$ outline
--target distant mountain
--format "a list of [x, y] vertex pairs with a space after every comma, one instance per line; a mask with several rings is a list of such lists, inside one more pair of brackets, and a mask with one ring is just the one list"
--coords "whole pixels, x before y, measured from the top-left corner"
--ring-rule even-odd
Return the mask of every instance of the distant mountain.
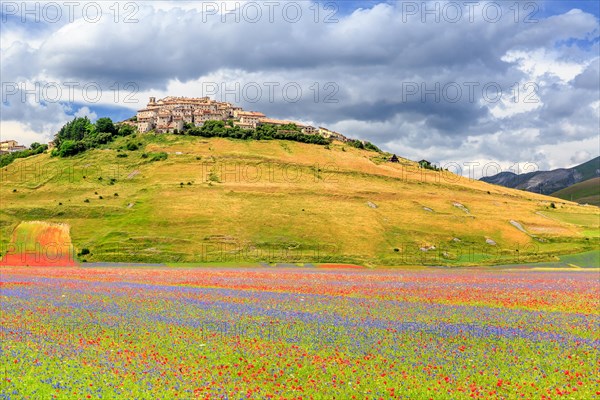
[[502, 172], [493, 176], [480, 178], [480, 180], [485, 182], [522, 190], [549, 195], [562, 190], [577, 183], [589, 180], [600, 176], [600, 156], [596, 158], [574, 167], [566, 169], [563, 168], [550, 171], [539, 171], [522, 174], [517, 174], [510, 172]]
[[580, 182], [563, 189], [552, 194], [552, 196], [567, 200], [574, 201], [583, 204], [588, 204], [595, 205], [600, 207], [600, 177], [597, 177]]

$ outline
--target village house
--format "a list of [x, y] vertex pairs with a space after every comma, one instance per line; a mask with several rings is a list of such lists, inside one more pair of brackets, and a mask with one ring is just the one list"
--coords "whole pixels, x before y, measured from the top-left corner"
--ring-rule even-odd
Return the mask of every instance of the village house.
[[246, 125], [251, 125], [254, 129], [257, 126], [261, 118], [265, 118], [266, 117], [263, 113], [250, 111], [244, 111], [236, 113], [238, 114], [239, 120], [240, 123]]
[[156, 125], [157, 111], [156, 109], [147, 109], [149, 108], [138, 111], [137, 116], [137, 127], [139, 132], [145, 133], [155, 129]]
[[349, 140], [347, 137], [337, 132], [329, 130], [329, 129], [323, 127], [319, 127], [318, 132], [318, 134], [326, 138], [337, 140], [344, 142], [348, 142]]
[[17, 141], [13, 140], [8, 140], [0, 142], [0, 154], [10, 153], [15, 152], [22, 151], [27, 149], [26, 146], [19, 145]]
[[201, 126], [207, 121], [216, 120], [214, 121], [224, 120], [223, 115], [215, 111], [206, 111], [198, 110], [194, 112], [194, 122], [197, 127]]
[[8, 140], [0, 142], [0, 150], [7, 151], [8, 151], [18, 145], [18, 142], [14, 140]]
[[169, 125], [172, 120], [172, 114], [170, 110], [166, 109], [162, 109], [158, 112], [157, 121], [157, 130], [160, 131], [164, 131], [168, 130]]
[[307, 135], [315, 135], [319, 134], [319, 130], [316, 128], [312, 126], [304, 126], [302, 129], [302, 133], [306, 134]]
[[246, 123], [239, 121], [234, 121], [233, 123], [235, 127], [236, 126], [240, 127], [242, 129], [254, 129], [256, 126], [254, 124], [250, 123]]

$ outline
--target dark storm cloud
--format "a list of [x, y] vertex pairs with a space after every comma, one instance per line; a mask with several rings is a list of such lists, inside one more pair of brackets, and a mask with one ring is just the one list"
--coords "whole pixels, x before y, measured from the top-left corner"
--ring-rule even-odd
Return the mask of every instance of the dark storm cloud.
[[358, 11], [334, 24], [316, 24], [307, 17], [296, 23], [290, 23], [278, 17], [273, 23], [222, 23], [218, 17], [208, 19], [201, 11], [174, 9], [167, 12], [141, 8], [139, 24], [116, 24], [108, 18], [92, 24], [81, 20], [62, 27], [44, 43], [36, 53], [49, 73], [81, 80], [102, 80], [137, 81], [141, 88], [163, 88], [167, 79], [191, 80], [222, 68], [241, 69], [250, 72], [294, 68], [307, 69], [328, 66], [384, 66], [433, 72], [441, 67], [454, 68], [475, 65], [482, 69], [500, 71], [508, 67], [500, 58], [506, 51], [516, 46], [550, 44], [561, 38], [580, 37], [581, 33], [574, 28], [574, 24], [590, 25], [584, 16], [574, 15], [555, 21], [545, 21], [529, 26], [515, 23], [508, 18], [496, 23], [489, 23], [480, 18], [474, 23], [457, 23], [425, 24], [413, 17], [404, 21], [398, 4], [394, 6], [381, 5], [372, 10]]

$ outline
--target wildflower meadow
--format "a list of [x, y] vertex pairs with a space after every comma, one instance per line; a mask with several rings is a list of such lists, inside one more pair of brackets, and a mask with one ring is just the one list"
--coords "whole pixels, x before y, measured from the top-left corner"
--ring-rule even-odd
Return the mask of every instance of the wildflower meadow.
[[590, 399], [600, 396], [600, 293], [598, 272], [581, 272], [514, 270], [454, 270], [440, 269], [394, 270], [296, 268], [58, 268], [22, 267], [0, 269], [1, 344], [0, 353], [0, 399], [141, 399], [170, 398], [193, 399]]

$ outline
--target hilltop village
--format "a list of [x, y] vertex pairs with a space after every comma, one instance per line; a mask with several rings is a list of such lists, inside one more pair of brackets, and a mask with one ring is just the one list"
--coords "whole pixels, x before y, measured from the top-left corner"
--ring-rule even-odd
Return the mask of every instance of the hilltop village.
[[[367, 141], [358, 139], [350, 139], [339, 133], [323, 127], [317, 128], [294, 121], [269, 118], [264, 114], [256, 111], [247, 111], [230, 103], [211, 100], [209, 97], [197, 98], [176, 97], [170, 96], [157, 101], [155, 97], [150, 97], [147, 106], [130, 119], [116, 123], [106, 116], [91, 122], [88, 117], [77, 117], [65, 124], [56, 134], [53, 140], [46, 145], [35, 143], [28, 149], [11, 139], [0, 143], [0, 166], [6, 166], [16, 159], [27, 157], [49, 150], [51, 156], [69, 157], [104, 146], [120, 137], [126, 137], [137, 132], [142, 134], [152, 132], [160, 134], [173, 134], [194, 136], [230, 138], [245, 140], [284, 140], [328, 146], [334, 140], [356, 148], [383, 153], [378, 147]], [[131, 141], [128, 148], [137, 149], [137, 145]], [[397, 157], [392, 157], [389, 161], [398, 162]], [[126, 153], [118, 156], [127, 157]]]
[[293, 124], [299, 127], [302, 133], [309, 135], [319, 135], [323, 137], [344, 142], [351, 140], [341, 134], [322, 127], [317, 128], [299, 123], [294, 121], [274, 119], [268, 117], [262, 113], [254, 111], [246, 111], [239, 107], [227, 102], [221, 102], [213, 100], [208, 97], [196, 98], [177, 97], [169, 96], [157, 101], [155, 97], [151, 97], [145, 109], [137, 111], [136, 122], [138, 131], [142, 133], [153, 131], [160, 133], [172, 133], [183, 130], [186, 125], [201, 127], [208, 121], [231, 121], [233, 126], [237, 126], [243, 129], [255, 129], [261, 125], [285, 126]]

